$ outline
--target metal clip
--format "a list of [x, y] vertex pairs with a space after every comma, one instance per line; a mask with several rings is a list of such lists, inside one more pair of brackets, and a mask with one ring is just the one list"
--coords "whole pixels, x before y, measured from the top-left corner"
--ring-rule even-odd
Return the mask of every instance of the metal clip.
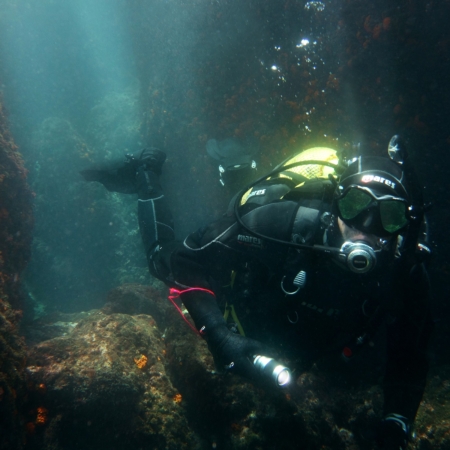
[[284, 275], [281, 281], [281, 288], [283, 292], [287, 295], [294, 295], [298, 293], [301, 288], [303, 288], [306, 282], [306, 272], [302, 270], [295, 276], [295, 277], [292, 283], [292, 284], [298, 288], [293, 291], [287, 291], [284, 287], [284, 281], [286, 277]]

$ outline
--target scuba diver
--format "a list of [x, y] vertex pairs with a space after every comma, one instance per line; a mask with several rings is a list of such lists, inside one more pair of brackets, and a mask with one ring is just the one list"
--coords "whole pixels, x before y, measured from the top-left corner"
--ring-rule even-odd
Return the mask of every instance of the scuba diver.
[[425, 266], [429, 252], [426, 242], [426, 221], [422, 191], [400, 138], [396, 135], [390, 140], [386, 157], [361, 156], [348, 160], [331, 148], [315, 148], [306, 150], [282, 163], [271, 172], [247, 186], [234, 197], [223, 217], [191, 234], [182, 242], [175, 240], [173, 221], [159, 179], [166, 155], [155, 148], [145, 149], [136, 157], [130, 156], [122, 166], [113, 170], [86, 170], [81, 173], [87, 181], [99, 181], [110, 191], [138, 194], [138, 216], [141, 233], [151, 273], [170, 287], [172, 302], [177, 296], [187, 309], [195, 325], [190, 325], [206, 341], [218, 368], [254, 380], [268, 370], [279, 386], [289, 383], [290, 373], [272, 358], [264, 356], [277, 351], [298, 359], [303, 366], [326, 355], [338, 355], [347, 361], [370, 344], [380, 327], [386, 328], [386, 364], [384, 380], [384, 417], [378, 429], [377, 442], [383, 449], [405, 449], [411, 436], [411, 428], [424, 391], [428, 367], [426, 351], [432, 327], [429, 305], [429, 283]]

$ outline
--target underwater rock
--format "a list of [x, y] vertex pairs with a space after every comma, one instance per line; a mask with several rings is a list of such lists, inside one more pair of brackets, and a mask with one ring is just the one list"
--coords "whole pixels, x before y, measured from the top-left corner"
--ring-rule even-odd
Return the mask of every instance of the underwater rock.
[[95, 449], [100, 447], [119, 448], [139, 448], [178, 449], [195, 447], [193, 434], [189, 429], [179, 394], [167, 376], [164, 364], [165, 354], [164, 342], [153, 318], [147, 315], [105, 314], [101, 312], [92, 312], [90, 316], [80, 321], [69, 335], [55, 338], [42, 342], [30, 349], [27, 371], [34, 386], [33, 407], [28, 421], [36, 425], [36, 430], [29, 438], [30, 448]]
[[118, 287], [110, 291], [107, 296], [106, 303], [102, 309], [105, 314], [121, 313], [133, 315], [140, 314], [147, 314], [152, 316], [157, 322], [159, 327], [165, 326], [168, 311], [173, 312], [173, 308], [167, 299], [167, 288], [160, 281], [151, 286], [147, 286], [135, 284], [126, 284]]
[[416, 438], [413, 448], [417, 450], [445, 450], [450, 448], [450, 365], [445, 365], [440, 367], [432, 368], [429, 377], [428, 385], [421, 405], [419, 409], [415, 424]]
[[0, 449], [21, 449], [23, 445], [23, 431], [20, 412], [26, 393], [25, 374], [24, 370], [26, 354], [24, 341], [19, 335], [18, 324], [22, 316], [21, 275], [30, 257], [31, 235], [33, 226], [32, 193], [27, 183], [27, 171], [24, 166], [22, 158], [9, 132], [6, 116], [0, 98]]
[[32, 346], [44, 341], [59, 337], [66, 336], [71, 333], [81, 320], [88, 318], [92, 318], [101, 315], [100, 310], [91, 310], [91, 311], [72, 313], [64, 313], [56, 311], [46, 315], [43, 315], [37, 319], [24, 325], [22, 324], [21, 331], [25, 338], [28, 346]]
[[[0, 297], [0, 449], [21, 449], [23, 446], [23, 431], [20, 414], [26, 394], [25, 364], [26, 358], [26, 353], [25, 342], [19, 335], [17, 326], [20, 315], [18, 312], [13, 310], [8, 302]], [[0, 294], [2, 295], [3, 286], [0, 285]]]

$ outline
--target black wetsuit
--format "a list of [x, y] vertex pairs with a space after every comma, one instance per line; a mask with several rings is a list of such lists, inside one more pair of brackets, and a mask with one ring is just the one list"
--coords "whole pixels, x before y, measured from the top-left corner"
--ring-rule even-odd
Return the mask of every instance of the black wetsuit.
[[[293, 358], [311, 360], [325, 353], [339, 355], [343, 352], [348, 356], [366, 345], [380, 328], [387, 328], [387, 360], [384, 383], [385, 397], [385, 413], [398, 413], [413, 421], [423, 393], [428, 368], [426, 349], [432, 327], [428, 299], [428, 276], [422, 263], [407, 267], [399, 260], [386, 267], [379, 267], [371, 274], [357, 275], [342, 269], [325, 253], [300, 250], [256, 237], [237, 222], [232, 208], [220, 219], [190, 235], [182, 243], [172, 240], [173, 233], [167, 233], [168, 209], [160, 195], [157, 200], [141, 200], [139, 204], [140, 224], [152, 274], [171, 286], [182, 287], [201, 287], [213, 290], [221, 308], [225, 300], [234, 304], [247, 335], [283, 352]], [[303, 197], [301, 192], [291, 192], [287, 184], [275, 182], [253, 188], [252, 194], [240, 209], [241, 218], [249, 228], [261, 234], [285, 241], [312, 244], [322, 244], [327, 223], [322, 220], [324, 212], [330, 209], [326, 193], [327, 187], [317, 195]], [[291, 295], [298, 287], [292, 282], [299, 271], [304, 271], [306, 280], [296, 294]], [[196, 306], [185, 302], [199, 329], [203, 314], [196, 314]], [[233, 272], [235, 276], [232, 288], [229, 281]]]

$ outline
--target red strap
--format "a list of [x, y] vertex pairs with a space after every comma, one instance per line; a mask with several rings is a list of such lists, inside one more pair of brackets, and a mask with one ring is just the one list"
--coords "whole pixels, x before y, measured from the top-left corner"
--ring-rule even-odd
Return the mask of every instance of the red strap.
[[169, 288], [169, 294], [168, 298], [182, 317], [183, 319], [189, 326], [197, 335], [202, 336], [200, 332], [188, 321], [184, 314], [176, 303], [175, 299], [180, 297], [184, 293], [195, 291], [201, 291], [206, 292], [214, 296], [216, 295], [210, 290], [203, 288], [197, 287], [189, 288], [184, 290], [180, 290], [173, 288]]

